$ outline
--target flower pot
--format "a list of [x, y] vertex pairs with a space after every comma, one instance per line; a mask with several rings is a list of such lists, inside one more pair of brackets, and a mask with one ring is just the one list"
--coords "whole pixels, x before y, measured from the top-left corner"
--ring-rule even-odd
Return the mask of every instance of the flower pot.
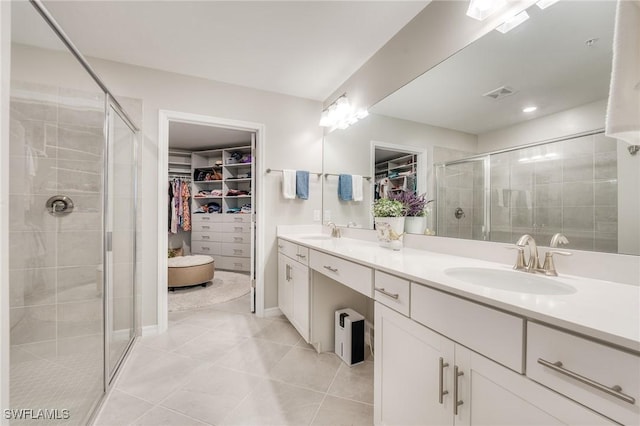
[[402, 246], [402, 238], [404, 231], [405, 221], [405, 217], [375, 217], [374, 220], [377, 233], [377, 236], [381, 246], [392, 248], [398, 251]]
[[404, 232], [412, 234], [424, 234], [427, 224], [427, 216], [414, 216], [410, 217], [405, 217], [405, 225]]

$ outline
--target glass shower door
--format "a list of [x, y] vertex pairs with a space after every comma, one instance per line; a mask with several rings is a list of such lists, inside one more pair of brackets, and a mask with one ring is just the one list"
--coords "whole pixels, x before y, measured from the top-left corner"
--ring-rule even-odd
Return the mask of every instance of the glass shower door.
[[135, 333], [135, 285], [136, 187], [136, 133], [115, 102], [108, 101], [108, 135], [106, 191], [105, 247], [106, 283], [105, 311], [107, 312], [105, 324], [107, 340], [105, 357], [107, 361], [105, 366], [106, 380], [109, 383], [133, 340]]

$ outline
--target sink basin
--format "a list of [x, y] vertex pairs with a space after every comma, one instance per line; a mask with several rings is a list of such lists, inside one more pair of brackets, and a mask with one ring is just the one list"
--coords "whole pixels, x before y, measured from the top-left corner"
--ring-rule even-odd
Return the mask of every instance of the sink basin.
[[495, 289], [521, 293], [551, 295], [556, 295], [571, 294], [576, 292], [575, 288], [571, 286], [540, 275], [518, 271], [473, 267], [460, 267], [446, 269], [445, 274], [453, 278], [458, 279], [467, 283]]
[[331, 236], [325, 235], [308, 235], [307, 236], [303, 236], [299, 237], [302, 239], [309, 240], [328, 240], [332, 238]]

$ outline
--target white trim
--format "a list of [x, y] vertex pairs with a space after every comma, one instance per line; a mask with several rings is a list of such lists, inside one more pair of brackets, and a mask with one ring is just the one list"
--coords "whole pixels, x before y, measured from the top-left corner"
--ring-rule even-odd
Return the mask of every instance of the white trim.
[[264, 316], [265, 318], [269, 318], [278, 317], [283, 315], [282, 312], [279, 307], [274, 307], [270, 308], [264, 309]]
[[[417, 173], [416, 177], [417, 181], [417, 187], [416, 189], [418, 194], [426, 193], [428, 188], [427, 175], [427, 168], [428, 152], [426, 148], [422, 149], [422, 148], [396, 144], [372, 140], [370, 141], [370, 176], [375, 180], [375, 149], [380, 148], [392, 150], [410, 154], [415, 154], [417, 163]], [[375, 185], [370, 185], [371, 189], [371, 200], [374, 201], [374, 195]], [[371, 215], [370, 220], [369, 228], [373, 230], [373, 218]]]
[[206, 125], [256, 132], [255, 192], [256, 191], [254, 211], [256, 211], [256, 255], [255, 259], [256, 277], [256, 315], [260, 317], [264, 316], [264, 249], [265, 232], [264, 185], [263, 180], [257, 178], [263, 175], [264, 166], [265, 124], [202, 115], [168, 110], [159, 110], [158, 166], [158, 261], [157, 280], [158, 284], [157, 305], [157, 320], [158, 334], [166, 331], [168, 327], [167, 265], [167, 250], [168, 242], [166, 235], [168, 227], [166, 209], [168, 203], [166, 186], [163, 184], [168, 181], [168, 161], [169, 121], [202, 125]]
[[[9, 172], [10, 168], [9, 153], [9, 120], [10, 84], [11, 18], [11, 2], [0, 1], [0, 122], [0, 408], [9, 408], [9, 386], [10, 366], [9, 362], [10, 350], [10, 309], [9, 286], [9, 218]], [[9, 420], [1, 416], [0, 424], [9, 425]]]
[[150, 326], [146, 326], [142, 327], [141, 333], [141, 337], [152, 336], [160, 334], [158, 325], [148, 325]]

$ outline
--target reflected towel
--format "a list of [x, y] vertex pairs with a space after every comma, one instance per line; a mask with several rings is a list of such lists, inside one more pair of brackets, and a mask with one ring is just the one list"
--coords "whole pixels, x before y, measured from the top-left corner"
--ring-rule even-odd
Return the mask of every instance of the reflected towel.
[[296, 171], [296, 194], [299, 199], [307, 200], [309, 196], [309, 171], [302, 171], [298, 170], [300, 171]]
[[358, 202], [363, 200], [363, 177], [360, 175], [352, 175], [352, 197], [353, 201]]
[[338, 191], [338, 196], [341, 201], [351, 201], [353, 198], [353, 191], [352, 176], [347, 174], [339, 174]]
[[295, 199], [296, 195], [296, 170], [284, 169], [283, 174], [282, 186], [283, 196], [286, 199]]
[[610, 87], [606, 118], [605, 132], [607, 136], [622, 140], [630, 144], [640, 144], [640, 0], [626, 0], [618, 1], [614, 33], [613, 58]]

